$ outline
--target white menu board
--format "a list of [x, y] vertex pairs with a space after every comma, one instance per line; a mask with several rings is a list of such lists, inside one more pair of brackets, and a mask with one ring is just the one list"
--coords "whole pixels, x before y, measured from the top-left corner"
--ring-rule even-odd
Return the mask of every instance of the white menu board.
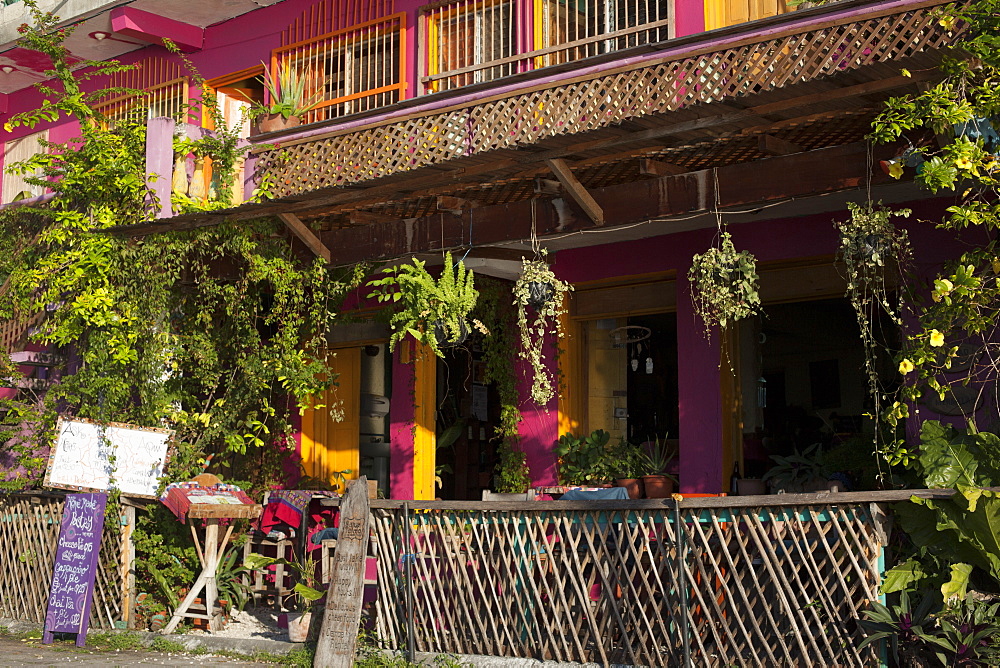
[[101, 424], [83, 419], [60, 419], [57, 426], [57, 440], [50, 453], [44, 486], [83, 491], [108, 491], [112, 486], [125, 495], [156, 498], [156, 493], [166, 460], [169, 441], [173, 433], [169, 430], [114, 423]]

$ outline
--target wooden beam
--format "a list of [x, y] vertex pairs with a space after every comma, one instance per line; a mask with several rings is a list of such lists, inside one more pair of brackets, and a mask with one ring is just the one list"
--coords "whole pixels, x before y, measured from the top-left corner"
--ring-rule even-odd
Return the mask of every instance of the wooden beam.
[[380, 223], [398, 221], [397, 217], [365, 211], [355, 210], [347, 213], [347, 217], [351, 225], [360, 225]]
[[451, 212], [460, 214], [461, 211], [478, 207], [480, 203], [476, 201], [453, 196], [439, 195], [436, 199], [436, 206], [437, 210]]
[[639, 167], [641, 175], [658, 177], [676, 175], [684, 173], [692, 170], [689, 170], [674, 164], [651, 159], [641, 159], [639, 163]]
[[584, 211], [596, 226], [604, 226], [604, 211], [587, 190], [576, 178], [572, 173], [565, 160], [557, 158], [546, 160], [546, 162], [564, 188], [573, 199]]
[[330, 250], [316, 235], [312, 230], [308, 227], [294, 213], [280, 213], [276, 215], [313, 253], [330, 263], [332, 255]]
[[780, 139], [771, 135], [764, 134], [758, 136], [758, 146], [761, 152], [774, 156], [789, 155], [802, 152], [803, 148], [797, 144]]

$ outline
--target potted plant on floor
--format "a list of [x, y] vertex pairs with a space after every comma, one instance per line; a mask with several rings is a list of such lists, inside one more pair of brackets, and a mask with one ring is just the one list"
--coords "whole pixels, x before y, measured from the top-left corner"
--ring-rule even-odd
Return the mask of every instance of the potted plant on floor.
[[298, 126], [301, 122], [301, 116], [317, 107], [323, 101], [325, 82], [313, 82], [312, 87], [318, 90], [308, 95], [307, 91], [308, 77], [293, 66], [279, 60], [276, 64], [273, 72], [265, 66], [263, 83], [270, 102], [266, 105], [255, 105], [253, 113], [257, 118], [257, 127], [261, 133], [273, 132]]
[[644, 488], [642, 477], [647, 471], [647, 457], [641, 446], [630, 442], [622, 436], [611, 454], [611, 466], [614, 471], [614, 482], [616, 486], [627, 488], [630, 499], [642, 499], [644, 494]]
[[243, 565], [250, 570], [258, 570], [280, 564], [291, 570], [295, 575], [297, 581], [292, 591], [296, 608], [288, 613], [288, 636], [290, 642], [306, 642], [312, 618], [312, 608], [314, 603], [325, 594], [312, 586], [316, 583], [316, 561], [307, 554], [302, 561], [271, 557], [257, 554], [249, 554]]
[[646, 473], [642, 478], [646, 498], [668, 498], [673, 491], [677, 479], [666, 472], [677, 454], [677, 449], [664, 437], [663, 439], [657, 438], [646, 443], [645, 454]]
[[777, 492], [797, 493], [827, 490], [828, 484], [829, 472], [826, 467], [820, 443], [816, 443], [801, 451], [797, 449], [790, 455], [786, 456], [772, 455], [771, 459], [777, 463], [764, 475], [763, 479], [770, 484], [772, 491]]

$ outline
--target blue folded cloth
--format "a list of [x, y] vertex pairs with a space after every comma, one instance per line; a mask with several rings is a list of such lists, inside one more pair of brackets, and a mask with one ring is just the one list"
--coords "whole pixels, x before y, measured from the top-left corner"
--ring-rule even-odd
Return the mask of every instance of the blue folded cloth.
[[311, 536], [310, 541], [316, 545], [320, 545], [323, 540], [332, 539], [337, 539], [339, 534], [339, 529], [335, 527], [333, 528], [327, 528], [320, 531]]
[[628, 490], [623, 487], [613, 487], [591, 490], [570, 490], [563, 494], [560, 500], [629, 500]]

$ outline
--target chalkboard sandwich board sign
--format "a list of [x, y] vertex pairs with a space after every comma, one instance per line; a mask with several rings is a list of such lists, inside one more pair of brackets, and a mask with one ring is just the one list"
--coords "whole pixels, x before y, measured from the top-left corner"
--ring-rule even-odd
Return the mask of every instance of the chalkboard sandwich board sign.
[[170, 430], [115, 423], [100, 423], [84, 419], [60, 419], [57, 425], [57, 440], [50, 453], [44, 482], [45, 486], [79, 491], [107, 491], [114, 485], [123, 495], [154, 498], [166, 463], [169, 441], [174, 433]]
[[104, 493], [70, 494], [66, 496], [58, 542], [43, 633], [43, 643], [52, 643], [54, 633], [77, 633], [76, 645], [81, 647], [85, 645], [102, 538], [107, 497]]

